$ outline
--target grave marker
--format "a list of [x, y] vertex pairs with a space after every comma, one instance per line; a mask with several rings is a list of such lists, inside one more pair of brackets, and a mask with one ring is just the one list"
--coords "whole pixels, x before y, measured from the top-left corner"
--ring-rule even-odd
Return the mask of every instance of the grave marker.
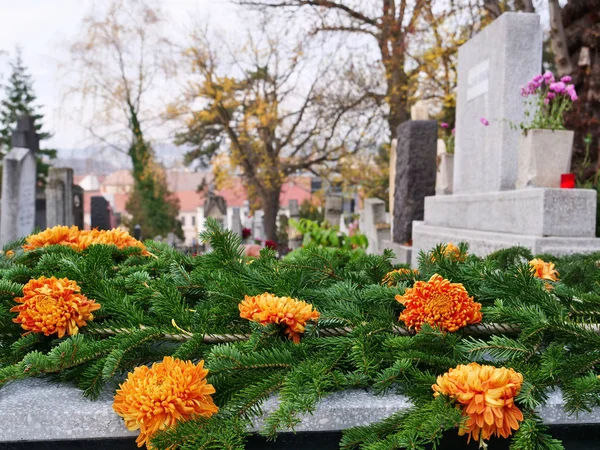
[[91, 199], [91, 229], [110, 230], [112, 226], [111, 214], [109, 202], [102, 196], [92, 196]]
[[412, 221], [417, 220], [422, 220], [424, 213], [424, 197], [435, 194], [437, 138], [437, 123], [433, 121], [408, 121], [398, 126], [396, 154], [396, 169], [393, 216], [393, 241], [401, 245], [412, 240]]
[[[453, 194], [426, 197], [424, 219], [413, 223], [412, 265], [416, 267], [419, 251], [430, 251], [435, 245], [464, 242], [469, 245], [469, 252], [482, 257], [501, 249], [518, 245], [530, 249], [533, 254], [549, 253], [557, 256], [576, 253], [588, 253], [600, 250], [600, 239], [595, 238], [597, 192], [590, 189], [560, 189], [542, 188], [514, 189], [518, 171], [518, 143], [519, 131], [511, 127], [511, 123], [519, 123], [525, 119], [523, 100], [520, 95], [520, 87], [526, 85], [541, 69], [542, 45], [542, 29], [537, 15], [525, 13], [505, 13], [459, 49], [456, 143], [454, 161]], [[488, 127], [480, 122], [482, 116], [490, 122]]]
[[48, 173], [48, 178], [46, 188], [46, 223], [48, 228], [60, 225], [69, 226], [74, 225], [73, 196], [73, 169], [50, 167]]
[[39, 147], [39, 139], [35, 131], [34, 120], [30, 117], [23, 117], [18, 120], [17, 127], [12, 136], [13, 149], [4, 157], [3, 164], [2, 189], [2, 202], [0, 220], [0, 243], [3, 245], [7, 243], [26, 236], [33, 232], [35, 223], [36, 190], [37, 174], [35, 152]]
[[[522, 121], [524, 114], [524, 105], [520, 93], [521, 87], [542, 70], [542, 32], [539, 16], [534, 14], [508, 12], [504, 14], [462, 46], [458, 53], [458, 89], [456, 115], [456, 143], [453, 192], [457, 194], [514, 189], [517, 173], [518, 138], [520, 131], [510, 125]], [[481, 118], [487, 119], [489, 126], [482, 124]]]

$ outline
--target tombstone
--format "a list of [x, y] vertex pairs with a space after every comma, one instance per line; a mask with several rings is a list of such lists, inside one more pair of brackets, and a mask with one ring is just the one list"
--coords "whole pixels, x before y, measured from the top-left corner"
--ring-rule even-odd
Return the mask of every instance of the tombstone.
[[[386, 239], [385, 234], [379, 238], [379, 250], [388, 249], [393, 250], [396, 256], [392, 263], [409, 263], [411, 259], [412, 224], [414, 220], [422, 220], [424, 212], [424, 205], [425, 197], [435, 193], [436, 172], [437, 132], [437, 122], [428, 120], [410, 120], [398, 126], [395, 154], [390, 159], [395, 161], [394, 168], [390, 168], [390, 175], [394, 174], [393, 182], [390, 187], [390, 202], [391, 232], [392, 240]], [[366, 223], [362, 226], [369, 227]]]
[[300, 214], [298, 200], [294, 199], [290, 199], [289, 202], [288, 209], [289, 207], [289, 214], [290, 218], [298, 218]]
[[232, 209], [231, 230], [231, 231], [235, 233], [241, 237], [242, 235], [242, 228], [241, 215], [240, 208], [236, 207]]
[[392, 217], [391, 226], [391, 231], [393, 234], [393, 222], [394, 200], [395, 188], [396, 166], [397, 157], [396, 155], [397, 139], [393, 139], [391, 143], [390, 149], [389, 162], [389, 197], [388, 206], [391, 219]]
[[363, 214], [365, 215], [364, 222], [364, 233], [368, 240], [367, 254], [376, 254], [383, 251], [383, 245], [384, 241], [389, 241], [390, 237], [390, 225], [386, 220], [386, 208], [385, 201], [377, 198], [367, 198], [365, 202]]
[[[542, 30], [538, 15], [525, 13], [505, 13], [459, 49], [456, 136], [452, 195], [429, 196], [425, 200], [424, 219], [413, 223], [413, 245], [412, 264], [416, 267], [419, 251], [430, 251], [437, 244], [467, 242], [470, 253], [480, 256], [505, 248], [518, 245], [528, 248], [535, 254], [548, 253], [558, 256], [575, 253], [586, 253], [600, 250], [600, 239], [595, 238], [597, 196], [596, 190], [538, 188], [514, 189], [518, 171], [518, 143], [519, 131], [511, 127], [511, 123], [521, 122], [525, 118], [521, 88], [541, 71], [542, 45]], [[484, 116], [490, 125], [484, 125], [479, 121]]]
[[91, 229], [110, 230], [112, 227], [112, 222], [110, 206], [109, 202], [102, 196], [91, 196]]
[[215, 194], [211, 191], [209, 192], [204, 205], [204, 215], [205, 219], [211, 217], [215, 219], [220, 223], [224, 229], [226, 225], [227, 209], [227, 205], [224, 197]]
[[424, 215], [424, 197], [435, 194], [437, 138], [437, 123], [433, 121], [409, 121], [400, 125], [397, 132], [396, 163], [396, 172], [394, 196], [393, 233], [394, 242], [402, 244], [410, 242], [412, 238], [412, 223], [416, 220], [422, 220]]
[[[292, 250], [302, 247], [303, 236], [296, 228], [292, 226], [288, 226], [288, 247]], [[298, 201], [292, 198], [289, 202], [289, 207], [290, 219], [297, 220], [300, 218], [300, 212], [299, 208]]]
[[341, 217], [343, 210], [343, 200], [341, 196], [337, 195], [327, 195], [325, 198], [325, 220], [332, 226], [339, 226]]
[[422, 100], [418, 100], [411, 108], [411, 120], [429, 120], [429, 111], [427, 102]]
[[47, 227], [53, 227], [58, 225], [71, 226], [74, 224], [73, 202], [73, 169], [67, 168], [63, 168], [49, 167], [48, 178], [46, 188], [46, 217]]
[[141, 225], [139, 224], [134, 225], [133, 236], [136, 240], [141, 240], [141, 234], [142, 236], [141, 229]]
[[73, 185], [72, 188], [72, 201], [73, 221], [73, 225], [77, 226], [80, 230], [84, 229], [84, 190], [81, 186]]
[[45, 230], [47, 228], [46, 223], [46, 197], [45, 190], [39, 187], [36, 190], [35, 220], [35, 229]]
[[[520, 132], [513, 124], [523, 121], [525, 109], [520, 89], [542, 70], [542, 32], [539, 15], [523, 13], [505, 13], [460, 48], [458, 54], [458, 87], [456, 115], [454, 194], [514, 189], [517, 175], [518, 142]], [[489, 127], [482, 124], [482, 117], [489, 121]]]
[[17, 127], [12, 136], [12, 143], [13, 149], [4, 157], [3, 164], [2, 189], [2, 200], [0, 218], [0, 243], [3, 245], [29, 235], [33, 232], [35, 224], [36, 191], [37, 173], [35, 152], [39, 147], [39, 140], [35, 131], [34, 120], [30, 116], [18, 119]]
[[260, 210], [254, 212], [252, 223], [252, 235], [253, 239], [261, 242], [265, 240], [264, 223], [264, 212]]

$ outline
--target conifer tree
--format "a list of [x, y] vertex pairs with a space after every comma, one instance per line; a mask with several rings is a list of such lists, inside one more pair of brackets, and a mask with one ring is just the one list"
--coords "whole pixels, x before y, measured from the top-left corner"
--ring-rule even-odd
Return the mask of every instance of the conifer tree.
[[[7, 82], [4, 86], [5, 96], [0, 102], [0, 160], [11, 150], [11, 139], [12, 133], [16, 126], [17, 119], [21, 116], [29, 115], [35, 119], [35, 125], [40, 141], [51, 138], [51, 134], [43, 130], [43, 115], [39, 111], [39, 106], [35, 104], [37, 98], [34, 92], [32, 78], [23, 62], [21, 49], [16, 47], [14, 59], [10, 62], [11, 72]], [[56, 158], [56, 149], [40, 149], [37, 153], [37, 170], [39, 179], [44, 180], [48, 172], [48, 159]]]

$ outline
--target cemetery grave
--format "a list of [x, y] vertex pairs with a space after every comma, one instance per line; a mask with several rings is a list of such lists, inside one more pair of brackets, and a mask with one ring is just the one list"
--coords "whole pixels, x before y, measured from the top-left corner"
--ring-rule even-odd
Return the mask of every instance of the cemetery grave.
[[[596, 239], [596, 191], [533, 186], [517, 190], [518, 131], [508, 123], [524, 116], [517, 89], [538, 73], [541, 62], [541, 32], [538, 15], [506, 13], [460, 49], [456, 141], [452, 193], [436, 192], [437, 126], [417, 104], [412, 119], [400, 125], [393, 151], [393, 206], [388, 224], [384, 200], [366, 199], [360, 222], [369, 239], [367, 250], [305, 246], [280, 259], [273, 249], [263, 248], [258, 257], [244, 255], [240, 208], [232, 208], [231, 230], [225, 229], [227, 206], [224, 198], [210, 193], [204, 205], [205, 229], [200, 235], [211, 251], [199, 256], [186, 255], [155, 239], [141, 242], [115, 226], [109, 202], [101, 196], [91, 198], [92, 230], [82, 230], [81, 192], [74, 187], [72, 169], [51, 169], [45, 193], [47, 230], [35, 234], [35, 135], [32, 121], [19, 121], [12, 150], [4, 159], [0, 239], [4, 245], [0, 260], [0, 424], [0, 448], [169, 448], [298, 448], [309, 445], [316, 449], [467, 448], [546, 450], [597, 448], [600, 419], [600, 239]], [[323, 207], [326, 221], [338, 227], [344, 210], [341, 195], [326, 195]], [[253, 215], [250, 237], [264, 243], [263, 212]], [[298, 202], [290, 203], [290, 217], [299, 217]]]

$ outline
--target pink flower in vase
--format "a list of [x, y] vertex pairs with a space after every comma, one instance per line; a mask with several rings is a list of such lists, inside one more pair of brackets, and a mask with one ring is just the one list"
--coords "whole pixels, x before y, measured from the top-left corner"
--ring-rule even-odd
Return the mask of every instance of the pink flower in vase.
[[554, 74], [552, 72], [548, 71], [546, 71], [542, 76], [546, 84], [548, 84], [548, 85], [555, 82]]
[[554, 92], [560, 94], [566, 91], [566, 87], [565, 83], [561, 82], [556, 82], [551, 84], [550, 83], [549, 89]]
[[563, 76], [560, 81], [564, 83], [570, 83], [572, 81], [572, 77], [567, 75], [568, 76]]
[[449, 124], [448, 123], [442, 122], [440, 125], [441, 128], [445, 129], [449, 128]]
[[572, 101], [576, 101], [578, 98], [575, 88], [576, 87], [572, 84], [571, 84], [566, 87], [565, 91], [570, 97]]

